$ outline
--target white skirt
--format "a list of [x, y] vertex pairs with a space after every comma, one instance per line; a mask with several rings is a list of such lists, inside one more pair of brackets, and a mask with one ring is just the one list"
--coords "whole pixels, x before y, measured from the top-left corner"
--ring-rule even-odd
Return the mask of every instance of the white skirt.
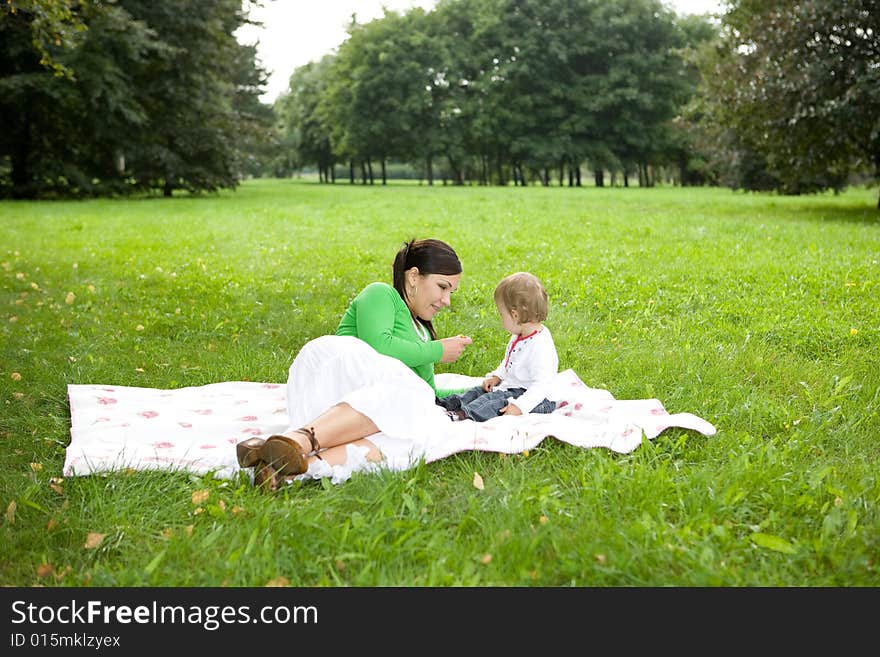
[[430, 385], [397, 359], [380, 354], [363, 340], [349, 336], [328, 335], [314, 339], [303, 346], [290, 367], [287, 385], [287, 405], [291, 429], [303, 427], [334, 405], [344, 402], [373, 421], [380, 431], [367, 437], [384, 455], [383, 466], [395, 470], [408, 469], [424, 456], [429, 446], [443, 440], [450, 428], [451, 423], [444, 410], [435, 403], [435, 393]]

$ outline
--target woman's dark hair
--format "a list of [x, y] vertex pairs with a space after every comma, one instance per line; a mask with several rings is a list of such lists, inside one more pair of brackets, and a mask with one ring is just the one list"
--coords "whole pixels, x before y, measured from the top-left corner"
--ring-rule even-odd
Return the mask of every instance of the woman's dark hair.
[[[453, 248], [444, 242], [436, 239], [425, 239], [419, 240], [411, 239], [402, 246], [396, 255], [393, 264], [393, 286], [398, 292], [403, 300], [408, 300], [405, 282], [405, 272], [413, 267], [417, 267], [421, 275], [437, 274], [444, 275], [456, 275], [462, 273], [462, 267], [458, 257]], [[427, 327], [432, 339], [437, 339], [431, 321], [419, 320]]]

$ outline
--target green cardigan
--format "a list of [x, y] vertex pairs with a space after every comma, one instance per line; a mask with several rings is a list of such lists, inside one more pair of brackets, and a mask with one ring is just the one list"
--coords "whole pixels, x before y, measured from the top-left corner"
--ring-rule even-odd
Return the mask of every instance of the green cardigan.
[[443, 348], [438, 340], [423, 341], [416, 332], [409, 308], [396, 290], [386, 283], [375, 282], [366, 286], [353, 300], [344, 314], [336, 331], [337, 335], [358, 337], [369, 344], [380, 353], [400, 360], [431, 386], [440, 397], [450, 391], [437, 391], [434, 380], [434, 364], [441, 360]]

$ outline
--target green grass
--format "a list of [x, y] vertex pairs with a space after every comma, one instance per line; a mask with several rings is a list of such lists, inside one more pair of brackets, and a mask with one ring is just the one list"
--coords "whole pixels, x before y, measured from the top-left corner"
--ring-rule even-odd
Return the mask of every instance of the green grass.
[[[231, 192], [203, 198], [0, 203], [0, 487], [6, 518], [0, 521], [0, 584], [70, 586], [260, 586], [274, 581], [297, 586], [880, 586], [880, 345], [880, 227], [875, 190], [855, 189], [838, 196], [783, 197], [707, 189], [460, 188], [403, 184], [370, 187], [254, 180]], [[465, 267], [461, 288], [435, 322], [441, 334], [468, 333], [476, 341], [459, 362], [437, 370], [481, 375], [496, 365], [505, 339], [490, 298], [496, 281], [513, 270], [530, 270], [544, 280], [551, 298], [549, 319], [563, 367], [621, 399], [658, 397], [670, 412], [695, 412], [719, 428], [715, 437], [672, 428], [626, 455], [547, 440], [526, 456], [467, 452], [401, 473], [357, 474], [343, 486], [311, 481], [269, 496], [253, 489], [244, 476], [232, 481], [181, 473], [135, 472], [59, 480], [70, 431], [66, 384], [93, 383], [171, 388], [231, 380], [284, 381], [293, 355], [310, 338], [333, 331], [348, 301], [370, 280], [390, 280], [390, 263], [399, 244], [411, 236], [444, 238], [458, 250]], [[97, 548], [84, 547], [90, 532], [106, 535]], [[197, 507], [191, 494], [208, 489], [209, 499]], [[484, 490], [472, 486], [474, 471], [484, 477]]]

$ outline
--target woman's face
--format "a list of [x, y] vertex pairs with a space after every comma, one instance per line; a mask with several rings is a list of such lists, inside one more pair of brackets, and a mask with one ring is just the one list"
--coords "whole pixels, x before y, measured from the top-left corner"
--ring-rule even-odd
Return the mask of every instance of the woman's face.
[[421, 320], [430, 321], [441, 309], [450, 305], [451, 295], [459, 286], [461, 274], [450, 275], [436, 274], [420, 275], [418, 268], [414, 267], [407, 271], [407, 304], [412, 313]]

